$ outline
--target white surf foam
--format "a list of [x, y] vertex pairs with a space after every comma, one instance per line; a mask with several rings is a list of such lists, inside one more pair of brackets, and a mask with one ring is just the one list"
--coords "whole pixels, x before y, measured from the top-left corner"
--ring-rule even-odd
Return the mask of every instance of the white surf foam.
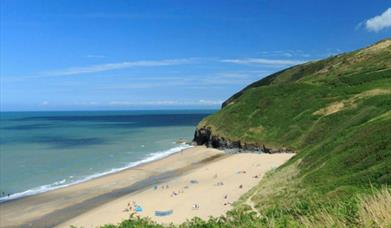
[[[0, 197], [0, 202], [3, 202], [20, 198], [46, 192], [57, 189], [77, 184], [93, 179], [106, 175], [114, 173], [130, 168], [134, 167], [138, 165], [161, 159], [170, 155], [181, 151], [188, 148], [193, 147], [186, 144], [181, 144], [178, 146], [164, 151], [160, 151], [151, 153], [145, 158], [139, 161], [129, 163], [125, 166], [119, 168], [115, 168], [110, 170], [84, 177], [77, 180], [68, 180], [72, 182], [66, 183], [68, 181], [65, 179], [51, 183], [51, 184], [44, 185], [32, 188], [22, 192], [12, 194], [9, 196]], [[68, 179], [74, 178], [73, 177]]]

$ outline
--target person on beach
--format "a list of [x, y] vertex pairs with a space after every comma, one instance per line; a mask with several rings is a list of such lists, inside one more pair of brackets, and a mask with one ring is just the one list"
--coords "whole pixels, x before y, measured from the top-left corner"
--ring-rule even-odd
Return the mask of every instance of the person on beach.
[[124, 210], [127, 211], [132, 212], [132, 208], [133, 209], [130, 202], [129, 202], [126, 209]]

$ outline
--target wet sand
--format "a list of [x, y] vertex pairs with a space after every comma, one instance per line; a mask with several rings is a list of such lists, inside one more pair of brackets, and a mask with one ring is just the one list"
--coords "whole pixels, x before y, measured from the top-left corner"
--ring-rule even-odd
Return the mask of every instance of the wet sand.
[[[82, 214], [60, 225], [59, 227], [68, 227], [71, 225], [78, 227], [97, 227], [104, 224], [116, 224], [128, 218], [131, 212], [127, 210], [129, 203], [132, 207], [132, 211], [134, 211], [134, 204], [140, 206], [143, 211], [135, 213], [140, 216], [149, 217], [153, 220], [165, 224], [172, 223], [179, 224], [192, 217], [196, 216], [206, 219], [210, 216], [220, 216], [232, 208], [232, 203], [240, 198], [241, 195], [249, 190], [257, 184], [265, 173], [271, 169], [279, 166], [293, 156], [293, 154], [266, 154], [240, 153], [242, 154], [226, 155], [217, 159], [185, 172], [181, 175], [163, 182], [138, 191], [125, 195]], [[172, 210], [172, 214], [165, 216], [156, 216], [154, 211], [169, 211]], [[211, 150], [205, 148], [199, 151]], [[194, 209], [194, 204], [200, 207]]]
[[[130, 212], [126, 210], [128, 203], [140, 205], [144, 210], [137, 215], [149, 217], [160, 223], [180, 223], [195, 216], [203, 218], [222, 215], [228, 210], [232, 208], [231, 203], [239, 199], [241, 195], [257, 184], [265, 173], [269, 170], [278, 167], [294, 155], [292, 154], [263, 154], [245, 153], [230, 155], [219, 150], [198, 146], [177, 153], [162, 159], [82, 183], [48, 192], [11, 201], [0, 203], [0, 227], [68, 227], [72, 225], [79, 227], [95, 227], [109, 223], [116, 224], [129, 217]], [[173, 214], [166, 216], [155, 216], [155, 210], [161, 211], [172, 210]], [[193, 208], [196, 203], [200, 207], [197, 209]]]
[[169, 180], [191, 170], [204, 165], [214, 160], [218, 160], [222, 158], [224, 152], [213, 149], [207, 149], [204, 147], [193, 147], [169, 156], [165, 158], [122, 171], [85, 182], [67, 187], [32, 196], [6, 202], [0, 204], [0, 227], [51, 227], [65, 222], [79, 215], [87, 212], [95, 208], [127, 195], [152, 185], [156, 185]]

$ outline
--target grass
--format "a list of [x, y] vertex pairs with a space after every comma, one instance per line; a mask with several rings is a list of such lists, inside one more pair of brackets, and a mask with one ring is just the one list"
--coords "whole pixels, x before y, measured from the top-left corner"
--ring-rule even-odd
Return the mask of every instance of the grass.
[[359, 218], [360, 222], [363, 226], [372, 227], [391, 227], [391, 193], [390, 189], [384, 188], [382, 190], [370, 196], [360, 197]]
[[[198, 128], [209, 128], [214, 136], [223, 137], [229, 140], [274, 147], [287, 147], [299, 152], [296, 156], [281, 167], [269, 173], [256, 186], [235, 203], [235, 209], [220, 218], [211, 218], [207, 221], [196, 218], [174, 227], [391, 227], [391, 192], [389, 187], [391, 177], [391, 40], [387, 39], [368, 48], [289, 68], [253, 83], [227, 100], [220, 111], [207, 117], [199, 123]], [[104, 227], [162, 227], [146, 219], [133, 217], [117, 226], [109, 225]]]
[[317, 192], [321, 194], [347, 194], [364, 191], [372, 184], [377, 187], [391, 182], [391, 145], [390, 141], [391, 135], [391, 40], [387, 40], [389, 46], [381, 48], [372, 47], [323, 60], [293, 67], [254, 83], [228, 100], [222, 110], [206, 118], [199, 124], [197, 128], [210, 128], [213, 135], [223, 137], [230, 140], [261, 145], [265, 144], [270, 147], [289, 147], [296, 151], [301, 151], [297, 155], [289, 164], [293, 164], [297, 159], [302, 161], [298, 164], [299, 174], [297, 178], [301, 180], [302, 187], [310, 193]]
[[211, 217], [206, 221], [196, 217], [179, 225], [164, 225], [158, 224], [147, 218], [142, 218], [132, 215], [129, 219], [124, 221], [117, 225], [106, 225], [101, 228], [138, 228], [142, 227], [159, 228], [168, 228], [221, 227], [239, 228], [264, 227], [362, 227], [375, 227], [382, 228], [391, 227], [391, 189], [386, 187], [379, 190], [373, 190], [372, 194], [353, 197], [352, 199], [340, 201], [336, 204], [324, 202], [318, 198], [314, 198], [310, 200], [302, 200], [298, 203], [290, 207], [278, 208], [280, 207], [270, 207], [259, 215], [253, 211], [248, 207], [242, 205], [222, 216], [217, 218]]
[[[349, 205], [357, 205], [348, 200], [352, 197], [362, 194], [368, 194], [372, 188], [379, 189], [391, 182], [391, 115], [391, 40], [387, 40], [368, 48], [326, 59], [293, 67], [277, 73], [250, 85], [226, 101], [222, 110], [206, 118], [197, 127], [212, 129], [212, 135], [231, 140], [273, 147], [289, 147], [299, 153], [282, 168], [271, 174], [272, 178], [267, 181], [262, 181], [251, 193], [251, 198], [261, 213], [281, 214], [285, 217], [297, 211], [293, 205], [305, 205], [312, 210], [320, 207], [315, 202], [328, 202], [329, 206], [319, 213], [310, 213], [319, 216], [325, 213], [324, 217], [306, 217], [307, 222], [316, 221], [320, 224], [333, 214], [347, 209]], [[333, 217], [336, 226], [347, 223], [350, 219]], [[290, 208], [289, 212], [283, 213], [283, 208]], [[336, 212], [329, 208], [339, 208]], [[300, 216], [294, 220], [303, 220]]]

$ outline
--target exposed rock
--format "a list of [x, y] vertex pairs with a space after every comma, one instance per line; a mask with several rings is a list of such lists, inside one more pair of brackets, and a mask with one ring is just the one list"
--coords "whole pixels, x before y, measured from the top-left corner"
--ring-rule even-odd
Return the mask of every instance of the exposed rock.
[[293, 151], [289, 149], [284, 147], [280, 148], [269, 148], [262, 144], [262, 145], [251, 143], [241, 142], [240, 140], [236, 141], [232, 141], [225, 138], [213, 134], [210, 128], [200, 128], [195, 131], [193, 142], [194, 145], [205, 145], [205, 146], [224, 150], [230, 153], [247, 152], [253, 152], [276, 153], [293, 153]]
[[210, 141], [211, 131], [208, 129], [202, 128], [200, 129], [196, 129], [194, 136], [193, 142], [194, 142], [198, 145], [208, 145], [211, 140]]

